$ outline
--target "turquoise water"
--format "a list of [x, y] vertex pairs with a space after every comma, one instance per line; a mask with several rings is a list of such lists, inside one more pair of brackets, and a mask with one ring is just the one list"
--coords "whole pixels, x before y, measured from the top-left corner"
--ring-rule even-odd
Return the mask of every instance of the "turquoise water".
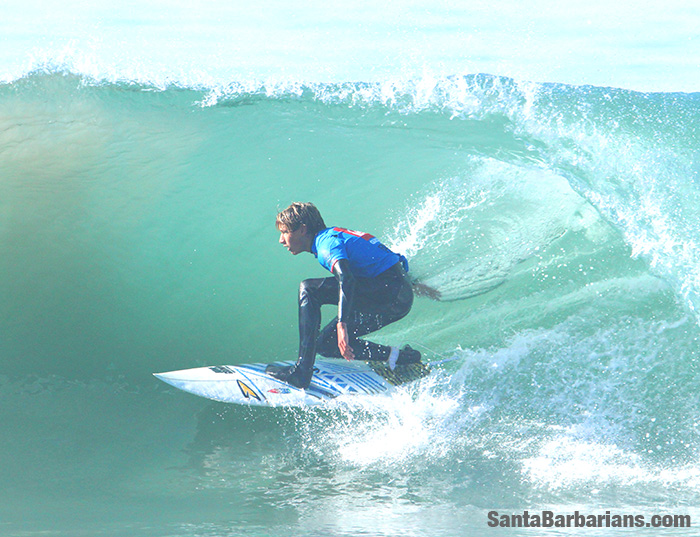
[[[700, 335], [700, 139], [695, 127], [700, 119], [693, 9], [673, 4], [663, 12], [593, 9], [534, 11], [522, 21], [523, 9], [454, 8], [405, 3], [402, 18], [387, 18], [397, 6], [364, 17], [359, 7], [341, 16], [311, 5], [297, 14], [204, 4], [193, 16], [177, 5], [166, 15], [158, 3], [116, 13], [104, 7], [27, 16], [31, 4], [7, 6], [0, 97], [0, 419], [5, 428], [0, 445], [0, 533], [4, 535], [195, 537], [318, 535], [605, 535], [635, 531], [602, 529], [495, 530], [487, 526], [487, 513], [551, 510], [557, 513], [688, 514], [700, 522], [698, 339]], [[394, 396], [311, 410], [249, 409], [205, 401], [157, 383], [151, 372], [216, 364], [293, 359], [297, 347], [296, 290], [300, 279], [324, 274], [312, 256], [291, 257], [277, 242], [274, 214], [294, 200], [314, 200], [329, 223], [368, 230], [409, 257], [414, 277], [442, 291], [442, 301], [419, 297], [410, 316], [376, 334], [375, 341], [420, 347], [428, 359], [457, 355], [459, 360]], [[654, 534], [695, 535], [697, 530], [668, 528]], [[615, 26], [613, 16], [627, 15], [628, 24]], [[531, 48], [515, 46], [529, 35]]]

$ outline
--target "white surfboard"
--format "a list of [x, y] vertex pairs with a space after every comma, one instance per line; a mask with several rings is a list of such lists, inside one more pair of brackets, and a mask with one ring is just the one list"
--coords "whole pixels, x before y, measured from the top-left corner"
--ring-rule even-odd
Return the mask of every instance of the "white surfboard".
[[[392, 371], [385, 362], [348, 361], [340, 359], [316, 358], [311, 385], [305, 390], [294, 387], [265, 373], [268, 364], [255, 364], [211, 366], [154, 374], [159, 379], [181, 390], [203, 397], [222, 402], [251, 405], [270, 406], [303, 406], [319, 404], [343, 396], [385, 394], [395, 386], [416, 380], [429, 374], [431, 369], [422, 363], [398, 366]], [[274, 365], [292, 365], [294, 362], [278, 362]]]

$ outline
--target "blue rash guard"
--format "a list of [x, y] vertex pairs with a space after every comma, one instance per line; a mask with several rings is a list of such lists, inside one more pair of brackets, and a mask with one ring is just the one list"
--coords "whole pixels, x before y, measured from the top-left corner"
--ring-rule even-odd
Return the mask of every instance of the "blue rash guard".
[[355, 276], [361, 278], [374, 278], [399, 262], [403, 265], [405, 270], [408, 271], [408, 263], [404, 256], [394, 253], [375, 237], [369, 234], [337, 227], [332, 227], [319, 232], [312, 243], [312, 252], [323, 267], [333, 273], [334, 264], [343, 259], [348, 261], [350, 269]]

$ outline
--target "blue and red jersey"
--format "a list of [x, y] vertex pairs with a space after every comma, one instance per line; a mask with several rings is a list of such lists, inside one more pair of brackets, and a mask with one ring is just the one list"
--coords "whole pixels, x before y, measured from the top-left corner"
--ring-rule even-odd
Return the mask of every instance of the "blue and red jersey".
[[409, 270], [406, 259], [390, 250], [375, 237], [367, 233], [350, 230], [338, 227], [332, 227], [319, 232], [312, 243], [312, 253], [316, 256], [323, 267], [332, 272], [334, 264], [342, 259], [346, 259], [352, 272], [356, 277], [367, 278], [376, 277], [397, 263], [402, 262], [404, 269]]

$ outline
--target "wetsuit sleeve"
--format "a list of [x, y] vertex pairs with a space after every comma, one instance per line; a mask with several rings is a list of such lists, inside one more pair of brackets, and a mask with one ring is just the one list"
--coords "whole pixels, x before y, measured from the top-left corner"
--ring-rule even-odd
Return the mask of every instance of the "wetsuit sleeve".
[[333, 264], [333, 273], [339, 281], [338, 322], [349, 322], [353, 306], [356, 284], [356, 280], [350, 270], [348, 259], [340, 259]]

